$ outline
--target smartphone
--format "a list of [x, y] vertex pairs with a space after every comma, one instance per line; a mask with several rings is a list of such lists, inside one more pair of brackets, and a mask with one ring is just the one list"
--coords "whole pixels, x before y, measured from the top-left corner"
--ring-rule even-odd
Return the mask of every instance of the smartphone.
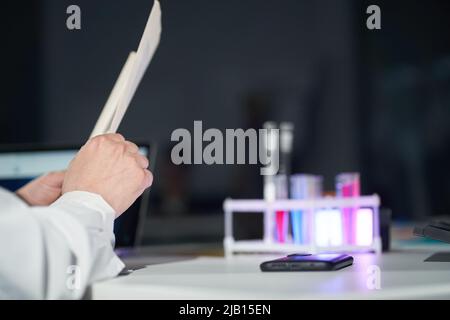
[[260, 266], [261, 271], [269, 272], [274, 271], [327, 271], [338, 270], [353, 264], [353, 257], [345, 254], [318, 254], [314, 255], [310, 254], [292, 254], [279, 259], [263, 262]]

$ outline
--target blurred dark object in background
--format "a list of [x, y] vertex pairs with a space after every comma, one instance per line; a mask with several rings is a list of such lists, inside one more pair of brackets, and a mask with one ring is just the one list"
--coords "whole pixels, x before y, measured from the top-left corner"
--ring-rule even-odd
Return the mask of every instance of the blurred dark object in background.
[[[361, 87], [359, 91], [360, 110], [359, 117], [361, 137], [360, 145], [363, 182], [364, 191], [375, 191], [380, 194], [383, 203], [392, 209], [393, 217], [397, 219], [420, 219], [428, 215], [448, 214], [450, 210], [450, 171], [447, 165], [450, 161], [450, 45], [448, 39], [450, 31], [450, 20], [447, 15], [450, 10], [450, 2], [441, 0], [419, 1], [376, 1], [382, 9], [382, 32], [360, 31], [359, 46], [361, 51], [359, 69]], [[370, 1], [363, 1], [360, 6], [367, 6]]]
[[[0, 9], [3, 14], [0, 20], [0, 33], [2, 41], [0, 53], [0, 61], [2, 73], [0, 79], [0, 95], [2, 100], [0, 107], [0, 143], [8, 143], [8, 144], [40, 141], [42, 136], [43, 113], [41, 80], [42, 72], [42, 58], [40, 48], [40, 42], [42, 38], [42, 7], [38, 1], [9, 1], [0, 3]], [[24, 2], [27, 7], [24, 11]]]
[[[174, 166], [170, 161], [170, 133], [177, 128], [192, 130], [193, 120], [203, 120], [204, 128], [259, 128], [265, 120], [294, 122], [295, 127], [293, 172], [324, 174], [326, 189], [333, 190], [334, 177], [338, 172], [361, 171], [362, 194], [379, 193], [383, 206], [391, 207], [393, 219], [423, 219], [432, 214], [448, 214], [450, 210], [450, 73], [450, 18], [450, 2], [442, 0], [389, 1], [381, 0], [375, 3], [381, 7], [381, 30], [367, 30], [366, 25], [368, 1], [305, 0], [261, 1], [162, 0], [163, 32], [160, 46], [119, 131], [130, 139], [157, 141], [164, 153], [159, 154], [151, 196], [152, 233], [160, 237], [189, 240], [182, 230], [211, 239], [221, 239], [220, 228], [205, 228], [197, 216], [208, 217], [210, 224], [219, 225], [224, 197], [261, 197], [262, 180], [257, 166], [244, 165], [236, 166]], [[136, 47], [152, 4], [149, 0], [77, 0], [82, 12], [82, 30], [68, 31], [65, 23], [68, 0], [2, 2], [1, 36], [3, 40], [0, 56], [3, 65], [1, 83], [2, 105], [0, 109], [0, 143], [34, 142], [81, 143], [87, 138], [123, 64], [129, 51]], [[242, 234], [258, 235], [259, 223], [249, 224]], [[164, 221], [183, 221], [174, 226], [164, 225]]]
[[389, 251], [391, 246], [391, 237], [392, 217], [392, 213], [390, 209], [385, 207], [381, 207], [379, 210], [379, 216], [380, 234], [382, 242], [382, 251], [385, 252]]

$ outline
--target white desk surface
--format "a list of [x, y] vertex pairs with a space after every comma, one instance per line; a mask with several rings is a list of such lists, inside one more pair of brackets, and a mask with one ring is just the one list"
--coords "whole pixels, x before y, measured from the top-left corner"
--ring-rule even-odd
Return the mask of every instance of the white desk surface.
[[[229, 258], [217, 257], [199, 257], [173, 262], [149, 261], [149, 265], [128, 275], [97, 283], [92, 286], [92, 299], [265, 299], [388, 299], [439, 298], [450, 299], [450, 262], [423, 262], [432, 252], [409, 251], [385, 253], [381, 255], [369, 254], [354, 254], [354, 265], [338, 271], [324, 272], [279, 272], [269, 273], [260, 271], [259, 263], [275, 257], [258, 255], [246, 256], [240, 255]], [[373, 264], [380, 268], [381, 289], [377, 290], [369, 289], [367, 283], [371, 279], [370, 268]]]

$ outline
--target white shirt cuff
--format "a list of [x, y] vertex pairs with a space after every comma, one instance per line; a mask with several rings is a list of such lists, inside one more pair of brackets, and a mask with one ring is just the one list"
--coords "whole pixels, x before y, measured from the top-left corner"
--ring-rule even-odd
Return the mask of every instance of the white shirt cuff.
[[73, 191], [64, 194], [53, 203], [52, 206], [57, 206], [61, 204], [72, 203], [80, 204], [89, 208], [102, 214], [104, 221], [114, 220], [116, 214], [113, 208], [98, 194], [93, 193], [84, 191]]

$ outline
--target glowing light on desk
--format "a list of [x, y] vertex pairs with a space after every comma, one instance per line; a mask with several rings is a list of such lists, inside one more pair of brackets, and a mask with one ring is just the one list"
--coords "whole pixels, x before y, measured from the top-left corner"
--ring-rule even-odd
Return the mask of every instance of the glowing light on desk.
[[338, 246], [342, 245], [343, 240], [342, 217], [340, 210], [333, 210], [321, 210], [316, 212], [315, 217], [315, 242], [317, 246]]

